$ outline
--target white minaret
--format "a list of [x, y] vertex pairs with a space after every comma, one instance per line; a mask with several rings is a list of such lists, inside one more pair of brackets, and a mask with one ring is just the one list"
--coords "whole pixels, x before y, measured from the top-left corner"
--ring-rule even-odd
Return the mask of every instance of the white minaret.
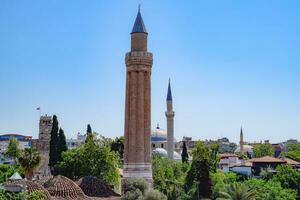
[[166, 102], [167, 102], [167, 110], [165, 114], [166, 114], [167, 122], [167, 147], [168, 157], [172, 159], [174, 158], [174, 116], [175, 114], [173, 110], [173, 106], [172, 95], [171, 91], [170, 80], [169, 81], [168, 90]]

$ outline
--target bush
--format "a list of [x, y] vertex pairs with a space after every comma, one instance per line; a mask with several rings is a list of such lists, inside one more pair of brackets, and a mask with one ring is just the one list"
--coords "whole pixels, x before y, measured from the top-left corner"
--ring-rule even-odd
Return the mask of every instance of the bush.
[[38, 191], [40, 190], [36, 191], [35, 191], [31, 193], [26, 195], [26, 199], [29, 200], [42, 200], [46, 199], [46, 196], [44, 192], [42, 191]]
[[143, 199], [144, 200], [167, 200], [167, 197], [162, 193], [157, 190], [150, 190], [147, 192], [146, 193]]
[[139, 190], [143, 195], [148, 188], [148, 183], [143, 179], [133, 178], [131, 179], [126, 179], [124, 185], [124, 193], [126, 194], [128, 192], [136, 192], [134, 191]]
[[122, 200], [141, 200], [143, 199], [143, 195], [141, 191], [138, 189], [131, 191], [127, 191], [124, 195], [123, 197], [122, 195]]

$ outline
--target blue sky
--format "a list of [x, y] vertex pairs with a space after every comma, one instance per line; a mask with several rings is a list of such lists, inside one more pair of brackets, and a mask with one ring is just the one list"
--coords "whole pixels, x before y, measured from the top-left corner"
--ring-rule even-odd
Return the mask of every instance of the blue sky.
[[122, 136], [124, 127], [125, 70], [124, 57], [130, 48], [130, 34], [137, 12], [138, 3], [142, 4], [142, 15], [149, 34], [149, 51], [154, 54], [154, 60], [152, 78], [152, 128], [158, 121], [163, 129], [167, 126], [164, 114], [168, 79], [171, 78], [175, 114], [175, 134], [178, 139], [185, 135], [200, 139], [214, 139], [225, 136], [234, 141], [238, 140], [240, 126], [244, 127], [245, 140], [256, 141], [268, 139], [274, 142], [295, 138], [300, 140], [300, 38], [300, 1], [196, 1], [153, 0], [149, 1], [114, 1], [84, 0], [22, 1], [1, 0], [0, 5], [0, 133], [18, 133], [37, 137], [39, 113], [35, 109], [40, 105], [43, 114], [56, 114], [68, 137], [74, 137], [77, 132], [85, 132], [87, 123], [91, 124], [94, 131], [109, 137]]

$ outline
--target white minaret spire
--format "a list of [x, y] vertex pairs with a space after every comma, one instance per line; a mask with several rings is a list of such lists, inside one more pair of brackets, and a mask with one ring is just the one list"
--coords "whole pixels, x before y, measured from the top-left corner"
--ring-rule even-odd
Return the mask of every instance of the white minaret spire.
[[173, 159], [174, 155], [174, 116], [175, 114], [173, 110], [173, 103], [171, 89], [170, 82], [170, 78], [169, 81], [167, 97], [166, 101], [167, 105], [167, 110], [165, 114], [166, 114], [167, 122], [167, 147], [168, 157], [172, 159]]

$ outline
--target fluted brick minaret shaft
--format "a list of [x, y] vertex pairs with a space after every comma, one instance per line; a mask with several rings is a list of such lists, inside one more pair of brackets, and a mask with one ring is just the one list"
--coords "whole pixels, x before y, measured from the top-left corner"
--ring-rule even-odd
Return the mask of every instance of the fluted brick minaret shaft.
[[126, 91], [125, 114], [125, 138], [124, 161], [123, 175], [124, 179], [133, 178], [144, 178], [150, 183], [152, 183], [151, 152], [151, 143], [150, 139], [151, 135], [151, 71], [153, 60], [152, 53], [147, 52], [147, 37], [148, 35], [139, 9], [131, 35], [131, 51], [127, 53], [125, 59], [127, 71], [126, 80]]
[[173, 159], [174, 155], [174, 118], [175, 114], [173, 110], [173, 104], [172, 95], [171, 91], [170, 80], [169, 81], [168, 90], [166, 102], [167, 104], [167, 110], [165, 114], [167, 119], [167, 149], [168, 157], [172, 159]]

